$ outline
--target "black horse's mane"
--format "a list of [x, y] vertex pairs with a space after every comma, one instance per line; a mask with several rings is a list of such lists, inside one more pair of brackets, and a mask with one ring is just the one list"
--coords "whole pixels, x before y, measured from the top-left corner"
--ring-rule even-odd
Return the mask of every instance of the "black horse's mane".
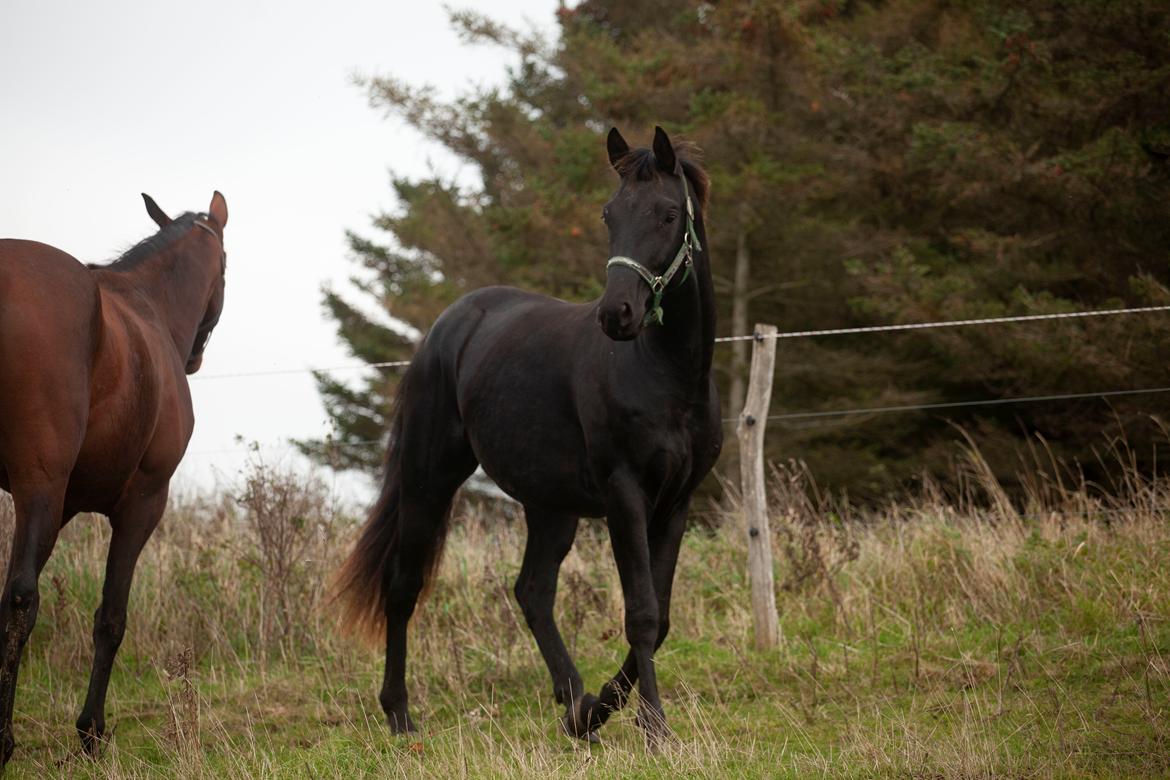
[[174, 219], [156, 233], [142, 240], [124, 252], [121, 256], [107, 264], [89, 264], [89, 267], [124, 271], [134, 269], [148, 258], [164, 250], [188, 232], [198, 218], [206, 216], [197, 212], [187, 212]]
[[[694, 190], [694, 194], [701, 207], [706, 208], [709, 191], [709, 176], [696, 159], [698, 152], [698, 148], [688, 142], [675, 142], [673, 146], [674, 152]], [[631, 176], [640, 181], [652, 181], [660, 172], [656, 158], [652, 150], [648, 148], [638, 148], [630, 151], [616, 162], [615, 167], [621, 177]]]

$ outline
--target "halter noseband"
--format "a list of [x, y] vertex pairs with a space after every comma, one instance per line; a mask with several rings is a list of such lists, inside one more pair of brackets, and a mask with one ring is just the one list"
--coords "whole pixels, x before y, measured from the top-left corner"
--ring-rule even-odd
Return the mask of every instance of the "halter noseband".
[[687, 214], [687, 221], [683, 241], [671, 264], [661, 275], [656, 275], [644, 266], [631, 258], [623, 256], [612, 256], [607, 263], [607, 269], [617, 266], [629, 268], [637, 273], [649, 286], [654, 296], [653, 301], [643, 320], [643, 326], [653, 323], [663, 324], [663, 310], [661, 302], [666, 288], [681, 267], [686, 269], [682, 279], [683, 283], [688, 278], [693, 262], [693, 252], [702, 249], [695, 229], [693, 206], [686, 177], [684, 173], [683, 180]]

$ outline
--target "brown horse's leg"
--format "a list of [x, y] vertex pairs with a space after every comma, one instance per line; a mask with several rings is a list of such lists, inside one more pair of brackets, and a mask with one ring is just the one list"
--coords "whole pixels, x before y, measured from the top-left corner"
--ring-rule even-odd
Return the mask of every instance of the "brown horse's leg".
[[142, 549], [157, 525], [165, 508], [167, 496], [166, 489], [143, 498], [138, 490], [132, 489], [133, 501], [119, 505], [110, 515], [113, 530], [108, 554], [102, 600], [95, 614], [93, 634], [95, 653], [86, 701], [76, 724], [83, 747], [88, 754], [96, 755], [105, 731], [104, 715], [106, 694], [113, 663], [125, 631], [128, 598], [137, 561]]
[[567, 706], [564, 727], [568, 733], [584, 737], [589, 733], [573, 721], [574, 703], [584, 692], [581, 677], [566, 648], [556, 625], [553, 612], [555, 603], [558, 571], [564, 558], [571, 548], [578, 525], [578, 518], [570, 515], [543, 513], [531, 507], [525, 507], [528, 532], [522, 567], [514, 588], [514, 593], [541, 652], [552, 678], [556, 701]]
[[[658, 631], [654, 646], [655, 651], [660, 647], [669, 632], [671, 600], [674, 575], [689, 507], [689, 498], [668, 515], [664, 523], [649, 538], [653, 582], [658, 604]], [[624, 707], [633, 686], [638, 681], [638, 669], [636, 656], [632, 648], [619, 671], [602, 688], [599, 698], [592, 699], [582, 716], [583, 721], [595, 729], [604, 724], [612, 713]]]
[[0, 766], [7, 763], [14, 749], [12, 718], [21, 653], [35, 623], [39, 606], [39, 575], [53, 548], [61, 525], [66, 480], [61, 480], [56, 483], [29, 485], [14, 482], [12, 492], [16, 515], [16, 525], [10, 557], [7, 580], [0, 606]]

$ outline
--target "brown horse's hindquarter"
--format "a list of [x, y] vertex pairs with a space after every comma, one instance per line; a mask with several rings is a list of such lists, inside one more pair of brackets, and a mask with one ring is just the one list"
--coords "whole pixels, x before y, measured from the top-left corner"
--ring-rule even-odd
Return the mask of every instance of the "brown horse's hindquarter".
[[[7, 481], [13, 492], [67, 480], [84, 437], [89, 405], [90, 375], [97, 344], [95, 321], [100, 322], [100, 299], [96, 285], [87, 270], [75, 259], [46, 245], [20, 241], [0, 241], [0, 462], [6, 463]], [[34, 273], [17, 274], [17, 263], [34, 267]], [[33, 458], [17, 453], [33, 452]]]

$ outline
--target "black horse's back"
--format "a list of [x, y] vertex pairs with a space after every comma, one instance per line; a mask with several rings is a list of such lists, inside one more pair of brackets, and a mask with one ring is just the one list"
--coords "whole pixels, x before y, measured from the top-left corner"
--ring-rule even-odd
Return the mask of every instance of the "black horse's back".
[[502, 490], [523, 504], [596, 516], [605, 513], [584, 456], [585, 447], [576, 409], [576, 372], [598, 339], [592, 304], [573, 304], [509, 287], [490, 287], [468, 293], [445, 311], [427, 336], [417, 358], [442, 364], [442, 381], [454, 386], [460, 420], [477, 461]]

